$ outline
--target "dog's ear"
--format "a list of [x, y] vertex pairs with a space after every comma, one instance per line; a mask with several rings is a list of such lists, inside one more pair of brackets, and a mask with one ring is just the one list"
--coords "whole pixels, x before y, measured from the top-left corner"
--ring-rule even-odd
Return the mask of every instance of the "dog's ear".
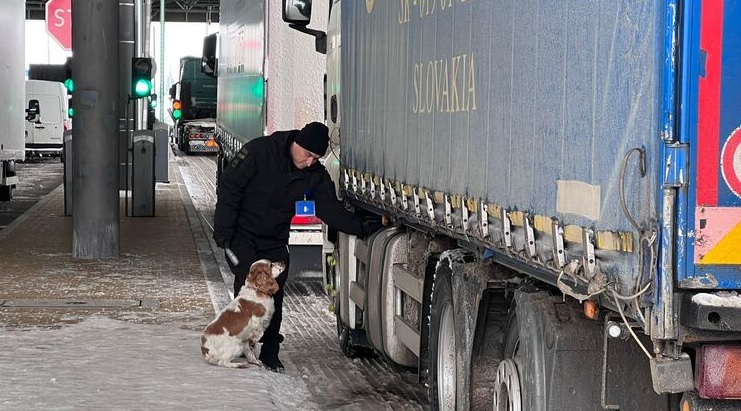
[[266, 276], [267, 277], [265, 282], [266, 292], [267, 293], [272, 296], [277, 293], [280, 289], [279, 285], [274, 277]]
[[271, 264], [272, 268], [272, 274], [273, 278], [277, 278], [284, 270], [286, 265], [282, 262], [275, 262]]

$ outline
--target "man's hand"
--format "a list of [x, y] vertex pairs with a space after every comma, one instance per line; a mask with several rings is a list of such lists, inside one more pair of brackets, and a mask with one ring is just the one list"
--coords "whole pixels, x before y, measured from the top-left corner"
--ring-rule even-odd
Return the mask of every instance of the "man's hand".
[[362, 236], [366, 237], [387, 226], [388, 224], [388, 220], [386, 216], [379, 216], [373, 215], [363, 217], [362, 226]]
[[214, 238], [215, 244], [216, 242], [217, 247], [222, 248], [229, 248], [229, 240], [224, 239], [220, 238]]

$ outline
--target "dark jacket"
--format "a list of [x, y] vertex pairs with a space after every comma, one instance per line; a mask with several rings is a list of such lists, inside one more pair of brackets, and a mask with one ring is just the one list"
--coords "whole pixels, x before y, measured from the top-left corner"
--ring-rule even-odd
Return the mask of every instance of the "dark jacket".
[[263, 246], [284, 245], [288, 243], [290, 223], [295, 211], [295, 201], [306, 199], [315, 201], [315, 213], [324, 223], [337, 230], [356, 235], [363, 234], [363, 220], [345, 208], [336, 197], [332, 181], [324, 166], [318, 162], [301, 171], [294, 166], [290, 156], [290, 146], [299, 130], [277, 132], [250, 141], [243, 147], [244, 159], [231, 162], [223, 171], [219, 179], [218, 196], [215, 213], [213, 238], [219, 246], [236, 238], [259, 240]]

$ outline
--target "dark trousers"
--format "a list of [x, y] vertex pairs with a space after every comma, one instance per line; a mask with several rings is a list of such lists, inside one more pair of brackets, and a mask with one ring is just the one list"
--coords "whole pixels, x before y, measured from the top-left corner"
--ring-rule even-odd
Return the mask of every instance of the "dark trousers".
[[288, 276], [290, 261], [290, 256], [288, 246], [284, 244], [280, 245], [270, 244], [263, 247], [255, 239], [235, 239], [231, 245], [231, 249], [237, 256], [239, 260], [239, 265], [233, 266], [227, 257], [231, 271], [235, 275], [234, 282], [234, 294], [236, 296], [244, 285], [248, 275], [251, 264], [260, 259], [266, 259], [272, 262], [284, 262], [285, 268], [283, 272], [277, 277], [277, 281], [280, 287], [279, 291], [273, 295], [275, 310], [272, 319], [261, 340], [262, 344], [278, 345], [282, 340], [280, 333], [280, 329], [282, 321], [282, 309], [284, 294], [284, 286]]

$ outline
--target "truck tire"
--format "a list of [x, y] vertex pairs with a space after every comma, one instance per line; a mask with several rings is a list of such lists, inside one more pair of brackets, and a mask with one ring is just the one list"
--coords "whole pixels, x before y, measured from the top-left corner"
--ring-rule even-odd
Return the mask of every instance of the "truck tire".
[[455, 316], [453, 303], [451, 273], [450, 269], [443, 269], [437, 271], [434, 281], [430, 313], [429, 346], [429, 363], [428, 396], [433, 410], [456, 410], [457, 382], [455, 327]]
[[522, 288], [516, 291], [510, 307], [505, 334], [503, 358], [498, 367], [493, 398], [493, 409], [545, 411], [552, 409], [582, 411], [603, 410], [602, 401], [613, 409], [671, 411], [676, 400], [673, 396], [654, 394], [648, 362], [632, 340], [613, 339], [609, 341], [606, 392], [603, 394], [604, 325], [600, 322], [585, 318], [580, 304], [571, 298], [564, 300], [561, 294], [552, 295], [548, 292]]
[[[601, 326], [595, 322], [585, 322], [577, 304], [569, 300], [564, 301], [561, 296], [552, 295], [544, 291], [519, 289], [515, 294], [510, 307], [505, 334], [503, 358], [498, 367], [493, 401], [495, 409], [545, 411], [553, 408], [560, 409], [567, 403], [570, 410], [590, 410], [599, 409], [599, 386], [601, 365]], [[572, 354], [574, 362], [562, 357], [569, 346], [573, 347]]]
[[13, 197], [13, 186], [9, 185], [3, 185], [5, 186], [0, 186], [0, 201], [11, 201]]
[[[524, 402], [531, 403], [532, 399], [525, 400], [526, 393], [522, 390], [525, 383], [525, 373], [523, 361], [532, 362], [530, 357], [534, 354], [526, 347], [520, 346], [520, 334], [527, 331], [521, 325], [517, 312], [517, 306], [513, 298], [510, 309], [505, 330], [505, 337], [503, 353], [503, 357], [498, 366], [493, 399], [493, 409], [500, 410], [522, 411]], [[534, 385], [540, 381], [539, 373], [535, 370], [531, 370], [527, 373], [527, 377]], [[537, 392], [537, 387], [528, 387], [527, 393]]]
[[185, 144], [184, 146], [183, 131], [182, 129], [179, 125], [176, 131], [176, 138], [178, 149], [182, 152], [184, 152], [186, 148]]
[[497, 410], [493, 408], [493, 395], [496, 389], [496, 371], [501, 360], [504, 343], [504, 333], [512, 298], [511, 291], [504, 288], [492, 288], [483, 294], [477, 319], [476, 333], [471, 358], [471, 410]]
[[181, 151], [188, 155], [190, 155], [189, 144], [188, 138], [187, 137], [183, 130], [181, 128], [179, 135], [180, 143], [181, 147]]
[[[425, 284], [432, 282], [430, 298], [424, 297], [429, 303], [429, 323], [426, 348], [421, 348], [420, 352], [428, 351], [428, 356], [420, 358], [420, 363], [426, 367], [421, 369], [421, 374], [428, 386], [428, 397], [433, 410], [446, 410], [471, 409], [473, 380], [476, 376], [472, 363], [481, 359], [474, 351], [479, 330], [478, 322], [481, 317], [478, 311], [487, 309], [486, 303], [481, 304], [487, 288], [488, 277], [485, 273], [489, 266], [482, 265], [470, 251], [458, 248], [448, 249], [432, 259], [438, 262], [432, 272], [427, 272]], [[426, 334], [423, 328], [422, 335]]]
[[349, 358], [365, 358], [373, 355], [373, 350], [369, 347], [358, 344], [356, 342], [359, 338], [359, 334], [363, 330], [354, 330], [342, 322], [342, 320], [339, 314], [340, 313], [339, 302], [337, 302], [335, 307], [338, 338], [341, 350], [344, 355]]
[[[546, 411], [559, 403], [554, 397], [561, 394], [570, 395], [568, 410], [595, 410], [599, 403], [595, 404], [588, 391], [600, 386], [593, 381], [600, 381], [601, 362], [595, 364], [591, 355], [584, 351], [584, 362], [567, 378], [553, 378], [551, 366], [563, 363], [557, 359], [558, 340], [565, 338], [566, 333], [559, 335], [559, 323], [553, 320], [554, 316], [569, 317], [573, 314], [569, 302], [545, 292], [528, 291], [518, 290], [511, 304], [505, 329], [503, 357], [498, 367], [492, 409]], [[573, 384], [573, 380], [581, 380], [589, 373], [592, 384], [577, 386]], [[583, 335], [585, 342], [595, 343], [592, 333], [585, 331]], [[564, 304], [564, 308], [557, 313], [556, 304]], [[600, 333], [595, 329], [597, 341], [601, 343]], [[558, 370], [565, 377], [570, 370]]]

